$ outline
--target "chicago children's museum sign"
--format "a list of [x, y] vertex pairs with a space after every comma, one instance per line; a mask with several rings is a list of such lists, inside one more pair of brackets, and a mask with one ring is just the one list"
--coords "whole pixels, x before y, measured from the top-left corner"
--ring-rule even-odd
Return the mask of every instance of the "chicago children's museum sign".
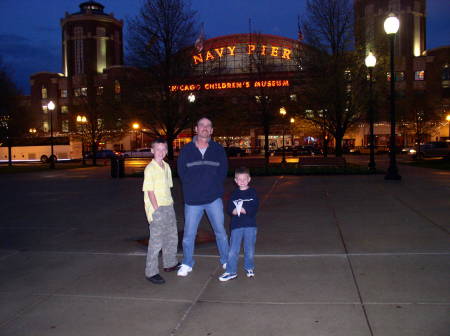
[[247, 88], [274, 87], [290, 87], [290, 80], [265, 80], [263, 81], [227, 81], [217, 82], [198, 84], [178, 84], [169, 86], [171, 92], [184, 91], [214, 90], [239, 89]]
[[230, 56], [235, 56], [237, 53], [250, 55], [254, 54], [258, 54], [262, 56], [274, 57], [283, 59], [290, 60], [292, 56], [292, 49], [287, 47], [273, 46], [266, 45], [262, 44], [257, 46], [256, 44], [246, 43], [248, 44], [238, 44], [226, 46], [218, 48], [212, 48], [202, 53], [197, 53], [192, 56], [193, 63], [196, 65], [202, 63], [219, 59], [223, 57]]

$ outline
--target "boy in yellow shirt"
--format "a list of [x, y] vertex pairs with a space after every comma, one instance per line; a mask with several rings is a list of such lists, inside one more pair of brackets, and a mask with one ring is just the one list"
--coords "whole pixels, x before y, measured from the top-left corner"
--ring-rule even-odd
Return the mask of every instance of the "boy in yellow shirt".
[[144, 171], [144, 179], [143, 186], [145, 210], [149, 224], [150, 235], [149, 239], [145, 271], [145, 275], [148, 280], [155, 284], [161, 284], [166, 283], [164, 279], [159, 273], [158, 257], [161, 250], [163, 259], [164, 271], [168, 272], [177, 270], [180, 265], [176, 257], [178, 240], [176, 220], [170, 188], [173, 187], [172, 176], [170, 166], [163, 160], [167, 153], [167, 142], [163, 139], [156, 139], [152, 144], [153, 160], [146, 167]]

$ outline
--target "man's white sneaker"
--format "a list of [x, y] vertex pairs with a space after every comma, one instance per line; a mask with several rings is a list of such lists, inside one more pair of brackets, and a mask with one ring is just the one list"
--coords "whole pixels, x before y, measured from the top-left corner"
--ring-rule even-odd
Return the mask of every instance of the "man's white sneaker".
[[184, 277], [188, 275], [192, 270], [192, 267], [188, 266], [189, 265], [182, 264], [178, 270], [177, 272], [177, 276], [181, 276]]
[[246, 275], [248, 278], [256, 276], [255, 275], [253, 271], [254, 270], [247, 270], [246, 273]]
[[219, 281], [225, 282], [226, 281], [233, 279], [237, 277], [237, 274], [231, 274], [226, 272], [219, 277]]

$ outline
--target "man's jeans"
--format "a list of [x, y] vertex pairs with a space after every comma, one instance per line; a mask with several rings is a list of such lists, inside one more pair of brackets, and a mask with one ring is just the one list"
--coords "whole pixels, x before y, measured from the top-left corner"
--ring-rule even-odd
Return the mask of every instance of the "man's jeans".
[[219, 198], [209, 204], [195, 205], [191, 205], [185, 204], [185, 221], [183, 243], [183, 264], [193, 267], [194, 263], [193, 256], [196, 235], [199, 223], [203, 215], [203, 211], [205, 210], [215, 233], [217, 246], [219, 251], [221, 265], [227, 262], [228, 252], [229, 248], [228, 243], [227, 234], [224, 227], [224, 216], [222, 199]]
[[254, 258], [255, 246], [257, 231], [257, 227], [243, 227], [234, 229], [231, 232], [230, 245], [230, 249], [228, 259], [226, 272], [232, 274], [236, 274], [239, 255], [241, 245], [241, 241], [244, 240], [244, 270], [254, 270]]

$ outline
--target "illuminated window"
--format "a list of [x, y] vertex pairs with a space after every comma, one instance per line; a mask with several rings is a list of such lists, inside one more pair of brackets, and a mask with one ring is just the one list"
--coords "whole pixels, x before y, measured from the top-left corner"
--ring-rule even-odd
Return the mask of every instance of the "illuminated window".
[[386, 73], [387, 81], [390, 82], [391, 80], [391, 73], [389, 72]]
[[97, 120], [97, 125], [99, 129], [102, 129], [103, 125], [104, 124], [103, 119], [99, 118]]
[[96, 94], [99, 96], [103, 95], [104, 89], [104, 87], [102, 86], [100, 86], [96, 88]]
[[43, 105], [45, 106], [42, 106], [43, 113], [46, 114], [48, 113], [48, 109], [47, 105]]
[[450, 69], [448, 64], [446, 64], [443, 69], [441, 73], [442, 84], [442, 88], [450, 88]]
[[61, 106], [61, 114], [67, 114], [69, 111], [68, 106]]
[[421, 70], [420, 71], [416, 71], [414, 77], [415, 80], [417, 81], [421, 81], [425, 80], [425, 71]]
[[116, 95], [120, 95], [121, 91], [121, 86], [119, 81], [117, 80], [115, 80], [114, 83], [114, 92]]
[[74, 91], [74, 96], [78, 97], [81, 96], [81, 89], [79, 88], [75, 88]]
[[307, 109], [309, 110], [305, 110], [305, 114], [307, 118], [312, 118], [314, 117], [314, 113], [313, 110]]
[[69, 132], [69, 120], [62, 120], [62, 132]]
[[42, 124], [42, 129], [44, 132], [48, 132], [49, 130], [49, 125], [48, 121], [44, 121]]
[[41, 93], [42, 99], [47, 99], [48, 97], [47, 92], [47, 88], [43, 86], [41, 89]]
[[87, 96], [87, 88], [86, 87], [82, 87], [80, 91], [82, 96]]
[[298, 101], [297, 100], [297, 95], [295, 94], [291, 94], [290, 96], [290, 100], [294, 102]]
[[62, 98], [66, 98], [68, 96], [68, 92], [67, 89], [61, 89], [61, 91], [60, 95]]

